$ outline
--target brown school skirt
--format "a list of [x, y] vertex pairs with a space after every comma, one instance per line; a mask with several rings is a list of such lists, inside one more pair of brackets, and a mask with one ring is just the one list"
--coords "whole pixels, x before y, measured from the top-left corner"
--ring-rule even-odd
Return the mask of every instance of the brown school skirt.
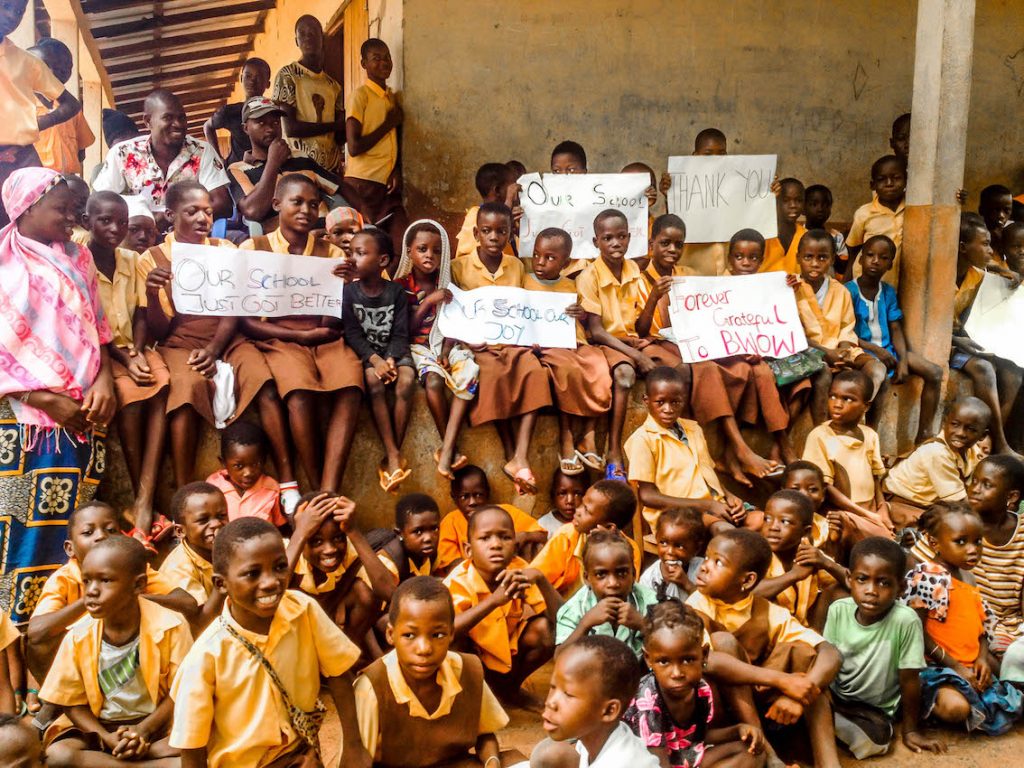
[[[654, 340], [640, 350], [659, 365], [671, 367], [678, 367], [682, 361], [676, 344], [663, 340]], [[636, 369], [633, 362], [626, 354], [602, 345], [601, 349], [607, 361], [609, 371], [621, 364], [627, 364]], [[618, 340], [628, 345], [634, 347], [638, 346], [641, 341], [638, 337], [625, 337]]]
[[762, 361], [751, 363], [744, 357], [734, 357], [691, 364], [692, 384], [691, 407], [695, 420], [704, 425], [722, 417], [733, 416], [742, 423], [753, 425], [758, 423], [759, 416], [763, 418], [767, 431], [774, 432], [786, 429], [788, 425], [788, 413], [782, 404], [772, 371], [768, 365]]
[[115, 390], [119, 408], [151, 399], [167, 387], [170, 381], [170, 377], [167, 366], [161, 356], [154, 349], [145, 349], [144, 355], [155, 380], [153, 384], [144, 386], [136, 383], [129, 374], [127, 368], [118, 361], [111, 360], [111, 365]]
[[543, 348], [538, 358], [547, 371], [556, 406], [562, 413], [582, 417], [595, 417], [606, 413], [610, 407], [612, 383], [608, 363], [600, 348], [584, 345], [575, 349]]
[[517, 417], [553, 405], [547, 374], [531, 348], [512, 346], [489, 346], [484, 350], [473, 354], [480, 371], [478, 394], [470, 414], [470, 424], [476, 426], [493, 421]]
[[352, 387], [364, 388], [363, 367], [357, 355], [345, 343], [343, 339], [315, 346], [307, 346], [296, 343], [274, 339], [270, 340], [253, 340], [246, 342], [262, 354], [271, 372], [281, 399], [296, 391], [333, 392]]
[[890, 516], [897, 530], [909, 527], [914, 527], [927, 508], [902, 497], [885, 491], [884, 496], [890, 507]]
[[369, 180], [352, 177], [344, 177], [341, 187], [342, 194], [362, 215], [368, 224], [376, 224], [389, 214], [405, 216], [405, 214], [400, 193], [389, 193], [385, 184]]
[[[763, 668], [789, 674], [806, 673], [816, 661], [817, 652], [815, 648], [803, 642], [778, 642], [769, 655], [759, 666]], [[763, 687], [754, 687], [755, 701], [760, 712], [766, 711], [782, 693], [777, 688]], [[821, 695], [827, 695], [826, 689]]]

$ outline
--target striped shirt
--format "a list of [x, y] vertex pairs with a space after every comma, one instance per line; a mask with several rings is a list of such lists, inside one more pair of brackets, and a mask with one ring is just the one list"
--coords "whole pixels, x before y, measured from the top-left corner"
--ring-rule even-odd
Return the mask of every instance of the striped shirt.
[[1005, 544], [998, 546], [986, 540], [979, 563], [972, 572], [984, 600], [996, 617], [995, 634], [1014, 637], [1021, 634], [1024, 617], [1022, 613], [1022, 585], [1024, 581], [1024, 523], [1018, 514], [1017, 526], [1012, 536]]

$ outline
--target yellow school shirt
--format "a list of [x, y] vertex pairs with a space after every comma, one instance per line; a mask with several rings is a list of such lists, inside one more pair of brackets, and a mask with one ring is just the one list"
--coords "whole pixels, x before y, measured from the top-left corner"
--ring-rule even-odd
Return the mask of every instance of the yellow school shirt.
[[[653, 483], [661, 493], [683, 499], [705, 500], [722, 496], [721, 487], [702, 429], [697, 422], [687, 419], [679, 419], [678, 423], [686, 438], [685, 442], [677, 435], [657, 423], [649, 414], [642, 425], [629, 436], [623, 447], [628, 466], [628, 480], [635, 485], [644, 482]], [[653, 531], [662, 510], [644, 507], [641, 512]]]
[[642, 284], [644, 280], [638, 265], [632, 259], [625, 259], [622, 266], [621, 279], [616, 279], [602, 258], [598, 256], [576, 279], [576, 286], [581, 305], [585, 311], [600, 316], [605, 330], [611, 335], [617, 337], [636, 337], [635, 323], [643, 309], [644, 304]]
[[847, 342], [855, 346], [859, 344], [855, 331], [855, 316], [850, 292], [839, 281], [827, 276], [828, 286], [823, 305], [819, 305], [813, 288], [806, 282], [801, 282], [796, 289], [797, 308], [808, 341], [830, 349], [836, 349], [841, 342]]
[[318, 584], [312, 568], [304, 556], [300, 555], [293, 574], [300, 577], [299, 589], [308, 595], [314, 596], [328, 594], [334, 591], [350, 566], [359, 558], [353, 547], [346, 543], [346, 549], [340, 566], [333, 571], [324, 574], [325, 580]]
[[[506, 673], [511, 670], [513, 658], [518, 651], [518, 640], [530, 619], [545, 612], [546, 604], [538, 586], [530, 584], [527, 588], [524, 595], [496, 608], [476, 624], [468, 633], [485, 667], [500, 673]], [[472, 562], [467, 560], [459, 564], [444, 580], [452, 596], [456, 614], [462, 613], [477, 605], [493, 593]], [[510, 570], [519, 570], [529, 567], [525, 560], [515, 557], [506, 568]]]
[[137, 272], [136, 262], [139, 256], [133, 251], [120, 247], [115, 249], [115, 267], [112, 280], [97, 269], [97, 277], [100, 300], [113, 334], [112, 344], [125, 349], [133, 344], [133, 316], [138, 303]]
[[[779, 593], [772, 601], [791, 613], [801, 625], [808, 626], [808, 614], [822, 590], [834, 584], [835, 580], [827, 572], [819, 570]], [[785, 575], [787, 570], [777, 556], [773, 554], [771, 562], [765, 578], [777, 578]]]
[[963, 335], [963, 325], [965, 321], [961, 319], [964, 314], [972, 305], [985, 275], [984, 271], [972, 266], [968, 270], [960, 284], [954, 297], [953, 314], [954, 325], [953, 330], [956, 335]]
[[[62, 609], [82, 598], [84, 590], [81, 568], [76, 558], [72, 558], [47, 578], [32, 615], [45, 615]], [[144, 593], [154, 595], [167, 595], [178, 586], [172, 583], [161, 573], [147, 566], [147, 584]]]
[[[468, 520], [463, 512], [458, 509], [454, 509], [442, 518], [439, 529], [436, 568], [442, 569], [454, 562], [464, 557], [464, 545], [468, 540]], [[506, 504], [497, 504], [511, 516], [516, 534], [527, 532], [542, 531], [543, 527], [531, 516], [514, 506]]]
[[[751, 618], [754, 596], [750, 595], [735, 603], [731, 604], [707, 597], [699, 591], [695, 591], [684, 601], [687, 605], [711, 618], [715, 622], [722, 625], [726, 631], [733, 633]], [[769, 603], [768, 620], [770, 639], [770, 646], [772, 650], [778, 643], [791, 642], [802, 642], [814, 647], [823, 642], [824, 638], [816, 632], [801, 625], [789, 611], [775, 603]]]
[[[84, 150], [95, 142], [95, 137], [82, 112], [80, 111], [69, 120], [42, 131], [34, 145], [43, 167], [49, 168], [63, 174], [71, 174], [82, 175], [82, 166], [79, 157], [80, 150]], [[37, 118], [48, 113], [52, 108], [37, 104]]]
[[[457, 653], [449, 651], [437, 672], [436, 681], [441, 688], [441, 698], [435, 711], [431, 713], [426, 710], [409, 686], [402, 673], [396, 651], [392, 650], [382, 657], [390, 689], [397, 703], [408, 705], [409, 716], [429, 721], [440, 719], [449, 714], [456, 699], [463, 689], [460, 682], [464, 659]], [[356, 714], [362, 744], [375, 761], [380, 759], [379, 749], [384, 724], [380, 722], [378, 700], [372, 683], [362, 674], [354, 683]], [[494, 733], [505, 727], [510, 719], [484, 680], [482, 687], [478, 735]]]
[[[556, 281], [544, 282], [531, 273], [527, 273], [524, 277], [522, 287], [527, 290], [544, 292], [576, 294], [575, 282], [571, 279], [563, 276]], [[576, 324], [576, 340], [578, 346], [586, 346], [588, 343], [585, 332], [581, 324], [577, 320]]]
[[[802, 458], [815, 464], [821, 469], [826, 482], [846, 491], [850, 499], [856, 504], [873, 509], [875, 502], [875, 479], [885, 476], [886, 469], [882, 461], [878, 433], [866, 425], [859, 425], [865, 439], [838, 434], [831, 428], [831, 421], [827, 421], [812, 430], [807, 436]], [[845, 476], [847, 483], [840, 481]]]
[[[474, 235], [474, 231], [480, 206], [476, 205], [468, 209], [462, 226], [456, 238], [457, 242], [456, 252], [452, 256], [453, 260], [457, 258], [475, 253], [479, 244]], [[504, 254], [515, 257], [515, 252], [510, 241], [503, 250]]]
[[9, 37], [0, 41], [0, 102], [3, 106], [4, 119], [0, 123], [0, 148], [4, 145], [26, 146], [34, 144], [39, 138], [37, 111], [38, 100], [35, 94], [39, 94], [51, 101], [56, 101], [65, 92], [65, 87], [52, 73], [43, 61], [15, 45]]
[[[869, 238], [876, 235], [885, 235], [892, 239], [896, 247], [896, 253], [892, 268], [881, 279], [898, 289], [905, 208], [905, 201], [901, 201], [895, 211], [881, 204], [876, 193], [872, 193], [872, 202], [863, 205], [856, 210], [846, 242], [848, 246], [861, 246]], [[859, 277], [862, 273], [859, 257], [853, 265], [853, 279]]]
[[905, 459], [896, 464], [890, 471], [882, 486], [889, 492], [921, 506], [928, 506], [938, 501], [963, 501], [967, 496], [966, 483], [983, 457], [978, 445], [972, 446], [963, 456], [946, 444], [944, 434], [920, 445]]
[[[564, 596], [571, 594], [582, 584], [583, 571], [582, 562], [582, 553], [587, 536], [578, 532], [572, 523], [566, 523], [552, 536], [530, 564], [530, 567], [538, 569], [552, 585], [557, 590]], [[643, 556], [637, 543], [627, 536], [626, 538], [633, 550], [633, 562], [636, 574], [642, 573], [642, 560]]]
[[0, 651], [5, 649], [16, 641], [20, 640], [21, 634], [7, 613], [0, 613]]
[[[290, 245], [281, 233], [280, 229], [276, 229], [266, 235], [272, 252], [285, 255], [289, 254]], [[301, 255], [313, 256], [318, 245], [317, 240], [311, 232], [307, 237], [307, 242]], [[344, 251], [333, 244], [325, 243], [328, 247], [327, 258], [344, 258]], [[239, 247], [242, 250], [256, 250], [254, 239], [245, 240]]]
[[194, 598], [201, 607], [214, 591], [212, 563], [206, 560], [188, 545], [187, 541], [182, 540], [180, 544], [171, 551], [160, 566], [159, 574], [177, 588], [182, 589]]
[[798, 223], [789, 248], [784, 250], [778, 237], [768, 239], [765, 244], [764, 258], [761, 266], [758, 271], [762, 273], [774, 271], [784, 271], [790, 274], [799, 274], [800, 270], [797, 261], [797, 253], [800, 240], [807, 231], [803, 225]]
[[499, 286], [520, 287], [526, 273], [522, 263], [518, 258], [504, 253], [501, 262], [496, 271], [492, 273], [483, 263], [475, 249], [471, 254], [452, 261], [451, 266], [452, 281], [460, 288], [467, 290], [494, 285]]
[[230, 597], [221, 614], [197, 639], [184, 660], [171, 688], [175, 711], [169, 742], [176, 749], [195, 749], [207, 747], [209, 768], [260, 768], [295, 748], [300, 741], [283, 707], [280, 694], [264, 668], [225, 627], [225, 622], [259, 649], [273, 667], [296, 707], [308, 712], [313, 709], [321, 687], [321, 677], [337, 677], [346, 673], [359, 658], [359, 648], [353, 644], [310, 596], [288, 589], [281, 599], [267, 635], [260, 635], [242, 628], [230, 615]]
[[[99, 662], [103, 631], [103, 621], [87, 615], [76, 622], [64, 637], [39, 694], [46, 701], [65, 707], [88, 705], [93, 714], [98, 717], [105, 699], [99, 684]], [[139, 655], [139, 666], [146, 689], [153, 704], [158, 705], [167, 698], [176, 673], [192, 645], [192, 636], [187, 622], [179, 614], [146, 600], [140, 600]]]
[[[643, 273], [643, 278], [640, 283], [641, 291], [641, 313], [645, 307], [655, 284], [662, 277], [657, 271], [652, 262]], [[648, 335], [653, 338], [657, 338], [662, 328], [670, 325], [670, 319], [667, 314], [668, 310], [667, 295], [664, 307], [664, 316], [661, 307], [655, 310]], [[693, 269], [679, 262], [673, 269], [671, 277], [684, 277], [698, 274]]]
[[[385, 185], [397, 162], [398, 151], [397, 128], [392, 128], [372, 147], [362, 154], [355, 156], [349, 154], [345, 168], [345, 176], [373, 181]], [[394, 107], [396, 100], [395, 95], [390, 88], [383, 88], [369, 80], [350, 94], [345, 107], [346, 119], [356, 119], [361, 123], [363, 137], [379, 127], [385, 122], [388, 111]]]

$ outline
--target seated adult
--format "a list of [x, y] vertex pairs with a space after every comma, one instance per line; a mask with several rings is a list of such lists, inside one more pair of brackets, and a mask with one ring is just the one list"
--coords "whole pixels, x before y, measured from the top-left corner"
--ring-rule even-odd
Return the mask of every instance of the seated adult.
[[184, 107], [176, 96], [166, 89], [156, 89], [144, 101], [143, 123], [151, 133], [121, 142], [111, 148], [93, 184], [95, 191], [107, 190], [125, 195], [142, 195], [151, 200], [150, 206], [159, 221], [164, 209], [164, 197], [169, 186], [177, 181], [196, 180], [209, 191], [215, 218], [231, 215], [232, 207], [228, 189], [229, 180], [220, 157], [210, 145], [187, 135], [187, 119]]
[[251, 149], [245, 153], [242, 160], [228, 166], [231, 194], [240, 213], [247, 221], [261, 224], [264, 234], [277, 228], [277, 213], [271, 208], [278, 177], [287, 173], [299, 173], [311, 179], [318, 187], [321, 197], [320, 216], [324, 217], [330, 209], [348, 204], [337, 194], [341, 179], [309, 158], [293, 156], [288, 144], [282, 137], [282, 118], [286, 113], [282, 107], [265, 97], [259, 96], [248, 99], [242, 109], [242, 127], [251, 142]]

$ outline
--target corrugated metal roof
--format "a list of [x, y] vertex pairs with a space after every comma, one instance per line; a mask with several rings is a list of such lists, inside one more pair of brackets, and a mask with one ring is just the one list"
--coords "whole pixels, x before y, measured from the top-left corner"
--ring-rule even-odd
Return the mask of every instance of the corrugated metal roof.
[[81, 6], [97, 44], [112, 86], [117, 108], [125, 111], [141, 125], [142, 103], [147, 94], [157, 87], [166, 87], [179, 95], [188, 112], [190, 132], [199, 133], [203, 123], [230, 94], [245, 59], [252, 49], [255, 35], [262, 32], [267, 12], [277, 4], [275, 0], [82, 0]]

